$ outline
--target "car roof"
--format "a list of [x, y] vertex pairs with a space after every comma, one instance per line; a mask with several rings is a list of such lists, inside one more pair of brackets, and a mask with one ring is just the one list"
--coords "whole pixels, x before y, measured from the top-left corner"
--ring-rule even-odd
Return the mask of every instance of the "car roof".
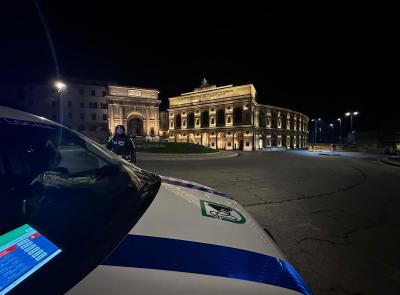
[[11, 119], [28, 121], [38, 123], [44, 123], [57, 126], [63, 126], [61, 125], [48, 119], [25, 112], [15, 109], [0, 105], [0, 118], [4, 118]]

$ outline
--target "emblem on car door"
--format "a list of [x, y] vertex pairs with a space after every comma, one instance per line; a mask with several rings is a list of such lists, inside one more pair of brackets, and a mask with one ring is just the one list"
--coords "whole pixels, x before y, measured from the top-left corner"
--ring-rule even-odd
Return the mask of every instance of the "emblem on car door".
[[246, 221], [245, 217], [239, 212], [236, 210], [230, 207], [216, 203], [203, 200], [200, 201], [202, 215], [206, 217], [214, 218], [234, 223], [241, 224], [245, 223]]

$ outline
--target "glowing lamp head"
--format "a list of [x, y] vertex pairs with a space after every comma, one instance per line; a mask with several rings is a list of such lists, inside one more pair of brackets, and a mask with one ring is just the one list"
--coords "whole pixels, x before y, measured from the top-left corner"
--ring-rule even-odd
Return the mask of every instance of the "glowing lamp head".
[[354, 114], [355, 116], [359, 114], [359, 112], [355, 111], [357, 112], [353, 112], [353, 116]]
[[58, 91], [61, 91], [65, 89], [66, 87], [66, 85], [61, 81], [55, 81], [54, 85]]
[[349, 112], [345, 113], [345, 116], [350, 116], [351, 114], [352, 113]]

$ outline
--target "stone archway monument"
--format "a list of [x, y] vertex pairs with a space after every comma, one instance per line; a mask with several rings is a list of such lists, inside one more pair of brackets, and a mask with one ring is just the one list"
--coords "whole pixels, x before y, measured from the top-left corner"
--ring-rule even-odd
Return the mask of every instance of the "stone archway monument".
[[146, 140], [159, 141], [159, 106], [161, 102], [158, 98], [159, 91], [155, 89], [147, 89], [134, 87], [116, 86], [108, 86], [108, 94], [106, 98], [108, 103], [108, 125], [111, 132], [114, 132], [115, 126], [120, 124], [125, 126], [128, 134], [139, 137], [144, 137]]

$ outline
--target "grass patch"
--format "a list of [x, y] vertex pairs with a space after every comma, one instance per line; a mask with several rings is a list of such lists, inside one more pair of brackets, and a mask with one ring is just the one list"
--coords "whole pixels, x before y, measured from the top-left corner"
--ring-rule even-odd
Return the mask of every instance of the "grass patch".
[[137, 152], [160, 153], [186, 154], [195, 153], [213, 153], [218, 151], [218, 150], [207, 147], [200, 145], [189, 143], [158, 143], [144, 142], [135, 144]]

